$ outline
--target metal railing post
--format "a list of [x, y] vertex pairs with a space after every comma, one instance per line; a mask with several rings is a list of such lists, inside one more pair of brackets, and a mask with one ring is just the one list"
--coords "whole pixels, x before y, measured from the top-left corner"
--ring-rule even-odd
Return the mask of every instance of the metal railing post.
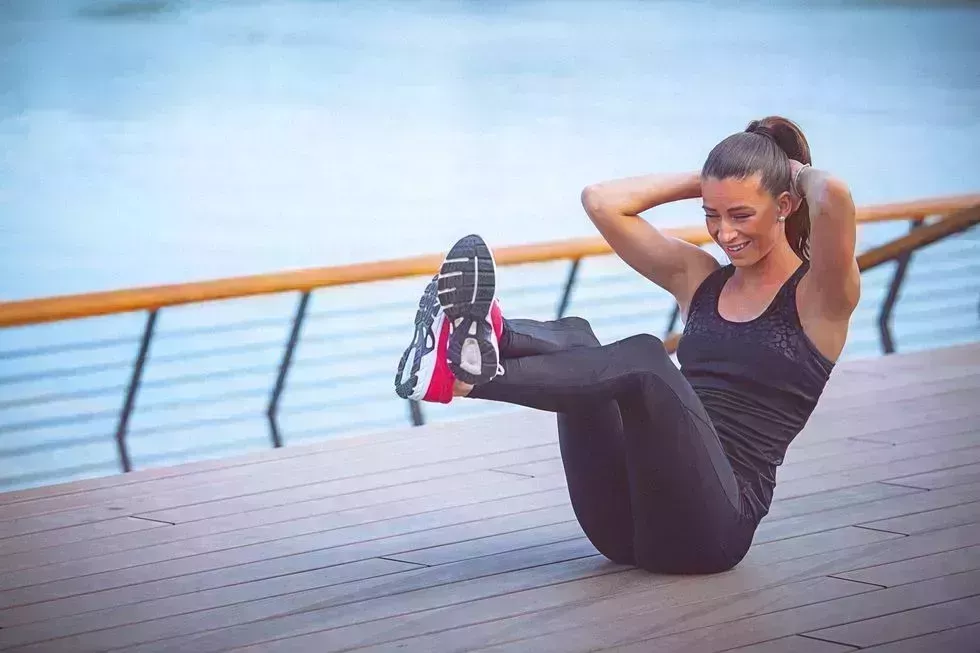
[[137, 393], [142, 379], [142, 375], [155, 327], [158, 310], [153, 310], [149, 312], [137, 356], [116, 430], [115, 438], [120, 462], [123, 472], [128, 472], [132, 470], [132, 466], [128, 451], [126, 440], [129, 420], [134, 406]]
[[664, 340], [665, 340], [671, 335], [676, 324], [679, 318], [679, 305], [675, 303], [674, 308], [673, 308], [668, 321], [668, 325], [665, 331]]
[[557, 309], [557, 314], [556, 319], [560, 319], [564, 316], [570, 302], [571, 294], [576, 281], [581, 259], [577, 258], [573, 260], [564, 288], [563, 294]]
[[278, 375], [267, 409], [267, 415], [270, 427], [270, 431], [273, 447], [278, 448], [283, 446], [281, 435], [278, 426], [277, 416], [280, 398], [283, 391], [303, 322], [306, 315], [311, 293], [307, 290], [301, 296], [282, 360], [279, 367]]
[[[908, 251], [900, 256], [886, 296], [879, 312], [878, 325], [882, 348], [885, 354], [891, 354], [895, 352], [895, 346], [890, 325], [892, 314], [911, 260], [912, 252]], [[911, 221], [910, 232], [922, 225], [924, 219], [918, 218]]]
[[421, 426], [425, 424], [424, 415], [422, 411], [420, 402], [411, 400], [409, 400], [410, 418], [412, 422], [413, 426]]

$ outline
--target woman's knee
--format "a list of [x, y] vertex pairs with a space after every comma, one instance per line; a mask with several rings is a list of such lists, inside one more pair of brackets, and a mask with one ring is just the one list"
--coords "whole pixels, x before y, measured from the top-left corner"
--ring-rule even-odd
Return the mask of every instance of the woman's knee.
[[622, 348], [642, 357], [649, 357], [664, 358], [668, 357], [665, 345], [661, 339], [651, 334], [643, 333], [629, 337], [616, 343]]
[[574, 346], [581, 347], [597, 347], [601, 345], [595, 334], [590, 324], [586, 319], [576, 316], [568, 316], [559, 319], [558, 323], [569, 328], [579, 336], [575, 339]]

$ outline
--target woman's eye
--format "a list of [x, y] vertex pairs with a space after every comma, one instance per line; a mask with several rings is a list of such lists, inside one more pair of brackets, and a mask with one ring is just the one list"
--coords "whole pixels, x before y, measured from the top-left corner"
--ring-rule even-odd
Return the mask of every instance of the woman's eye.
[[741, 220], [751, 217], [750, 215], [736, 215], [735, 214], [734, 219]]

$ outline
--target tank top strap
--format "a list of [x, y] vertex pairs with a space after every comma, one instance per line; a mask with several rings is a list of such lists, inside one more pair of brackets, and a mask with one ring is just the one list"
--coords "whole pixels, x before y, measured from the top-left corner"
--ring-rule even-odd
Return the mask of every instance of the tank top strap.
[[783, 285], [777, 295], [776, 302], [778, 312], [787, 313], [795, 317], [798, 313], [796, 299], [796, 291], [800, 281], [809, 269], [809, 263], [805, 260]]
[[721, 289], [734, 271], [734, 265], [720, 266], [707, 276], [698, 287], [692, 297], [688, 313], [688, 320], [697, 314], [707, 310], [709, 315], [713, 313], [713, 309]]

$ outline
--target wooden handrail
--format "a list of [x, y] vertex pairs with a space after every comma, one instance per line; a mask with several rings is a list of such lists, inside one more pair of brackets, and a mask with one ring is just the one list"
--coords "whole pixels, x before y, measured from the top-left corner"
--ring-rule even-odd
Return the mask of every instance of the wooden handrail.
[[[415, 257], [196, 282], [43, 298], [0, 303], [0, 328], [161, 308], [171, 306], [294, 291], [304, 292], [327, 287], [379, 281], [434, 274], [443, 258], [442, 253]], [[509, 265], [591, 257], [610, 254], [612, 250], [602, 238], [590, 237], [500, 248], [494, 252], [498, 264]], [[863, 207], [858, 210], [858, 221], [864, 223], [926, 217], [950, 212], [980, 203], [980, 194], [973, 194]], [[702, 226], [663, 230], [669, 235], [700, 245], [710, 243], [710, 238]]]
[[935, 222], [920, 227], [906, 235], [882, 245], [866, 251], [857, 257], [858, 265], [862, 272], [898, 258], [915, 250], [937, 241], [945, 237], [968, 229], [980, 222], [980, 203], [954, 212]]

